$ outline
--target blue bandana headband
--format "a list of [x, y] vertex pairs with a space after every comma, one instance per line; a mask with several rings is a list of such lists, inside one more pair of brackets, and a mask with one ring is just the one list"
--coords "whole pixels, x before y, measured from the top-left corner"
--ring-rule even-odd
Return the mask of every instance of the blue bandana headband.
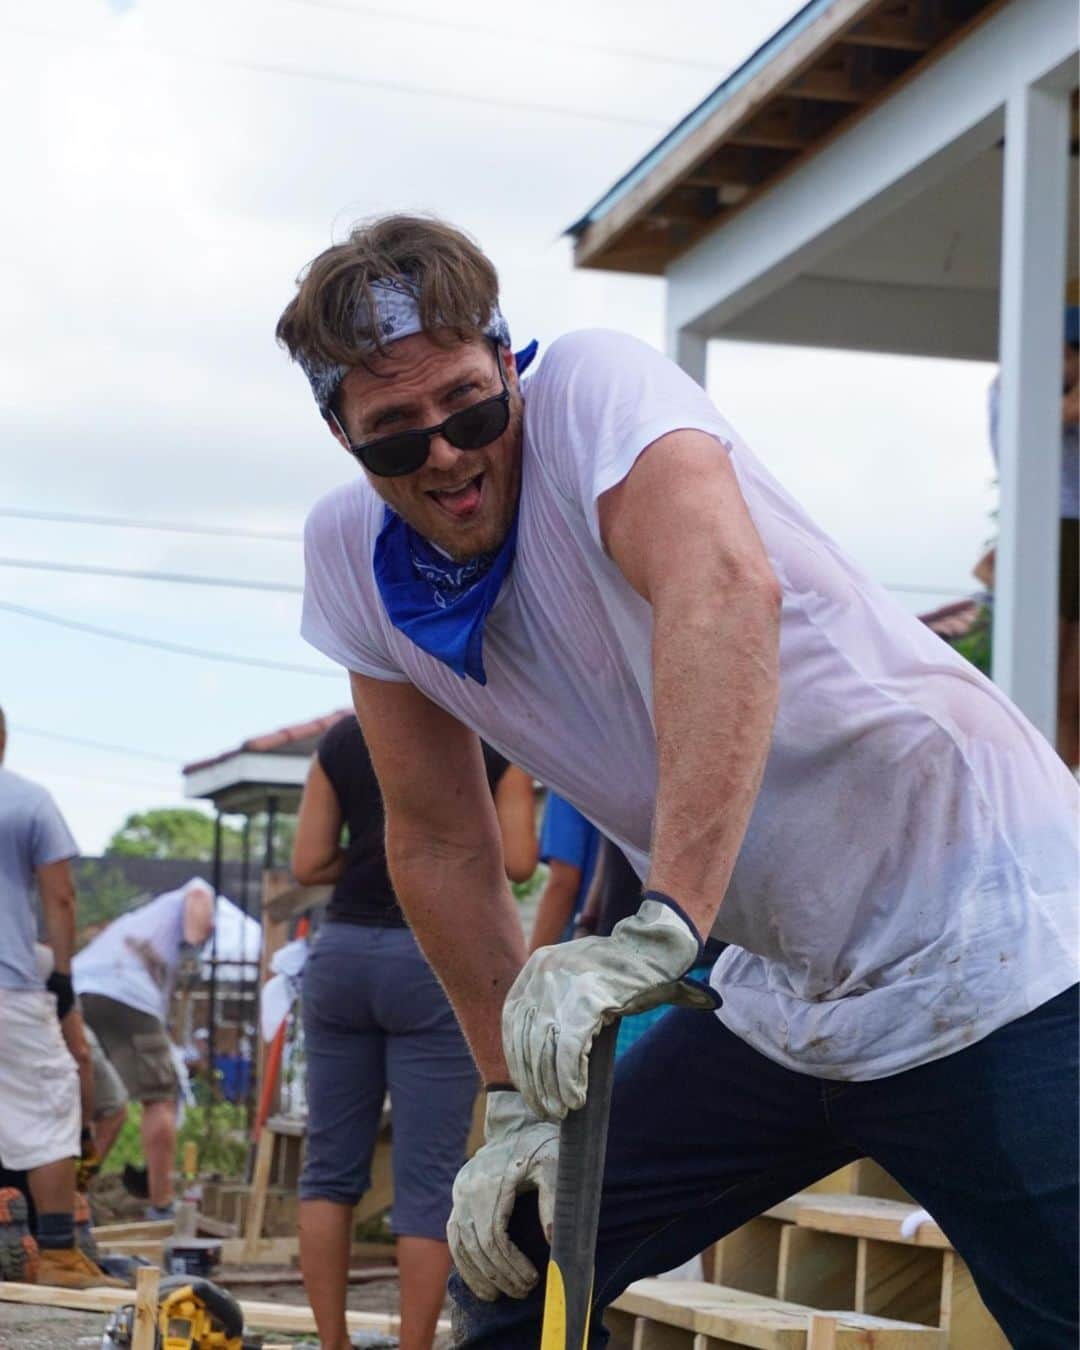
[[[370, 289], [376, 310], [374, 324], [365, 309], [358, 317], [357, 328], [363, 330], [377, 329], [384, 344], [389, 344], [423, 331], [415, 287], [403, 280], [388, 279], [372, 282]], [[349, 367], [300, 353], [296, 358], [307, 377], [321, 414], [326, 418], [338, 388], [348, 372]], [[509, 325], [496, 304], [482, 330], [484, 335], [503, 347], [509, 348], [511, 344]]]

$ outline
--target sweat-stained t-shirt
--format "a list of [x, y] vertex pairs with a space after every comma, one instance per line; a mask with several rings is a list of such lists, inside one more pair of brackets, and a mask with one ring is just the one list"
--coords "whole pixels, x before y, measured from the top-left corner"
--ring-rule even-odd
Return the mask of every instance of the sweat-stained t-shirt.
[[65, 821], [47, 790], [0, 765], [0, 989], [39, 990], [44, 986], [36, 962], [37, 915], [35, 905], [35, 870], [41, 866], [78, 856], [78, 847]]
[[213, 890], [203, 879], [195, 877], [177, 889], [164, 893], [115, 919], [75, 956], [72, 965], [76, 993], [103, 995], [165, 1022], [180, 962], [186, 900], [189, 894], [200, 889], [213, 896]]
[[[459, 677], [392, 627], [372, 575], [372, 553], [384, 506], [363, 476], [323, 497], [307, 520], [303, 635], [331, 659], [370, 678], [411, 683], [577, 807], [646, 875], [657, 782], [651, 663], [652, 612], [601, 547], [597, 503], [655, 440], [678, 428], [699, 429], [727, 455], [782, 590], [779, 706], [760, 792], [712, 935], [730, 944], [712, 971], [723, 1023], [753, 1047], [794, 1070], [837, 1079], [876, 1079], [955, 1052], [1053, 997], [1076, 981], [1077, 785], [1051, 748], [1002, 693], [865, 575], [777, 483], [692, 380], [652, 348], [614, 331], [584, 331], [557, 340], [524, 388], [523, 468], [517, 556], [484, 630], [485, 687]], [[702, 801], [703, 815], [725, 803]]]

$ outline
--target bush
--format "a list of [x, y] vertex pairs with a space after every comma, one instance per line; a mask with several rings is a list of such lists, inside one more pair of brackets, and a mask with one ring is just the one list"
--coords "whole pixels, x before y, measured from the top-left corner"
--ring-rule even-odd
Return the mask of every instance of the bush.
[[[245, 1107], [233, 1103], [219, 1102], [211, 1105], [198, 1105], [186, 1108], [184, 1121], [178, 1133], [175, 1168], [181, 1170], [184, 1144], [192, 1139], [198, 1147], [198, 1165], [200, 1172], [219, 1172], [226, 1177], [242, 1175], [246, 1167], [248, 1149]], [[105, 1173], [120, 1172], [128, 1162], [140, 1167], [144, 1162], [140, 1135], [142, 1111], [140, 1103], [131, 1103], [126, 1120], [103, 1168]]]

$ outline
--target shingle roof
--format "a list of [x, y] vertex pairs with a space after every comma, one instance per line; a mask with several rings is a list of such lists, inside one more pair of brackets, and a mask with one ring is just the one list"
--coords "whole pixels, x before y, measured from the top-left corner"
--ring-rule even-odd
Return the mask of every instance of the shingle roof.
[[185, 775], [223, 762], [237, 755], [245, 753], [274, 754], [308, 757], [313, 753], [320, 738], [329, 728], [351, 713], [351, 709], [339, 709], [325, 715], [303, 722], [251, 737], [235, 747], [211, 757], [185, 765], [182, 771]]

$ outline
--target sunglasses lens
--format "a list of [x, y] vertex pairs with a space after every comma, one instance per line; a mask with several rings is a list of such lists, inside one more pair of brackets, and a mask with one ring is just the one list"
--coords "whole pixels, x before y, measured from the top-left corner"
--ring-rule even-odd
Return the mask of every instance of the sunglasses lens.
[[429, 450], [428, 436], [423, 433], [404, 433], [397, 436], [385, 437], [365, 447], [360, 447], [362, 462], [374, 474], [385, 477], [398, 476], [413, 472], [426, 461]]
[[468, 450], [477, 449], [489, 444], [500, 436], [506, 429], [509, 418], [508, 402], [504, 394], [459, 411], [449, 418], [443, 426], [443, 435], [455, 448]]

